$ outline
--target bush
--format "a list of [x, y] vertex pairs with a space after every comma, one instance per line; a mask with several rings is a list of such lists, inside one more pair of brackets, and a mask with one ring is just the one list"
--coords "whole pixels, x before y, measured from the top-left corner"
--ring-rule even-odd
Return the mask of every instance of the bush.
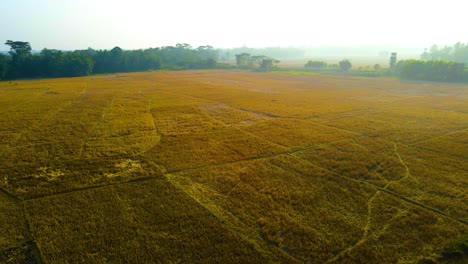
[[352, 66], [351, 62], [347, 59], [343, 59], [343, 60], [339, 62], [339, 65], [342, 71], [348, 71]]
[[320, 69], [325, 68], [327, 67], [327, 63], [326, 63], [322, 61], [314, 61], [310, 60], [303, 66], [306, 68], [316, 68]]

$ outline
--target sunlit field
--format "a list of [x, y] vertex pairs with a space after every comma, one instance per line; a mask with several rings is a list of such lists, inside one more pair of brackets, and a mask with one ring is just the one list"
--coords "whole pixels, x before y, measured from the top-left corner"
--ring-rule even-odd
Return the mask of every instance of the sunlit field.
[[124, 74], [79, 78], [0, 82], [0, 263], [373, 263], [465, 263], [468, 237], [468, 86], [424, 83], [405, 83], [392, 79], [227, 71], [183, 71]]

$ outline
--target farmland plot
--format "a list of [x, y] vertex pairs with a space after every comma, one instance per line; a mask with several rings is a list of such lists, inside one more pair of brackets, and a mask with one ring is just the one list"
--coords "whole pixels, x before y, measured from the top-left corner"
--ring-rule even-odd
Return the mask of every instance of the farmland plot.
[[460, 85], [402, 83], [397, 80], [227, 71], [183, 71], [122, 74], [81, 78], [4, 82], [0, 83], [0, 262], [13, 263], [38, 262], [51, 263], [81, 262], [94, 263], [162, 262], [290, 263], [463, 263], [468, 258], [462, 249], [468, 238], [468, 165], [468, 111], [468, 87]]

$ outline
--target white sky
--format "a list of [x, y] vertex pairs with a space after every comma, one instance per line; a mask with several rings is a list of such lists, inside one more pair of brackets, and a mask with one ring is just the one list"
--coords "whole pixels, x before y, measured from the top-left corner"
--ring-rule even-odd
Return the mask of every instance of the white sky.
[[417, 0], [265, 0], [130, 0], [0, 0], [0, 50], [8, 50], [7, 46], [1, 45], [7, 40], [18, 40], [30, 42], [33, 49], [38, 50], [45, 48], [66, 49], [85, 49], [89, 47], [97, 49], [110, 49], [115, 46], [127, 49], [145, 48], [188, 43], [196, 47], [200, 45], [211, 45], [215, 47], [238, 47], [245, 45], [249, 47], [276, 46], [313, 46], [328, 45], [337, 46], [360, 45], [383, 45], [428, 47], [434, 44], [451, 45], [457, 42], [468, 42], [468, 16], [466, 12], [468, 4], [466, 0], [421, 1]]

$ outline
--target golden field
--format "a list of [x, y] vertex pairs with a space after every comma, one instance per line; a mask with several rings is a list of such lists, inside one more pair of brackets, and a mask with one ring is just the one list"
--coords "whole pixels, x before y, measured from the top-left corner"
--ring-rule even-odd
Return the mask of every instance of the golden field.
[[468, 86], [425, 83], [404, 83], [394, 79], [370, 79], [349, 77], [210, 70], [206, 71], [152, 72], [64, 79], [0, 82], [0, 263], [357, 263], [465, 263], [468, 238]]

